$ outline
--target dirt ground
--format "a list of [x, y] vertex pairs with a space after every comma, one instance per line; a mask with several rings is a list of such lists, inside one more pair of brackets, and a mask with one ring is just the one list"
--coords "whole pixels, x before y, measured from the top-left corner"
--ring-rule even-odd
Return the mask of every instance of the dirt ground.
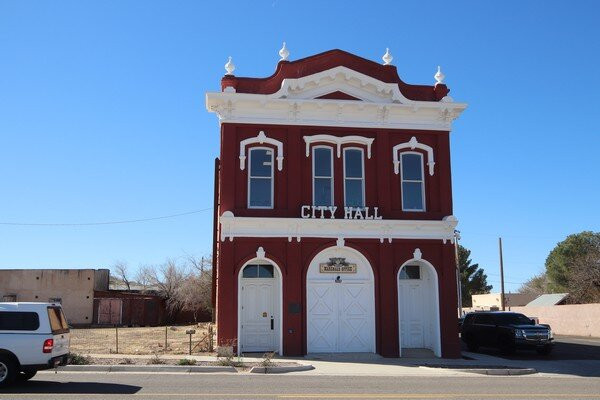
[[[207, 352], [209, 344], [208, 327], [209, 323], [201, 323], [197, 325], [149, 327], [92, 328], [71, 329], [70, 352], [78, 354], [111, 354], [115, 353], [126, 354], [189, 354], [189, 336], [185, 332], [190, 329], [195, 329], [196, 333], [192, 335], [192, 355]], [[118, 352], [117, 349], [117, 333], [118, 335]], [[165, 333], [167, 346], [165, 348]]]

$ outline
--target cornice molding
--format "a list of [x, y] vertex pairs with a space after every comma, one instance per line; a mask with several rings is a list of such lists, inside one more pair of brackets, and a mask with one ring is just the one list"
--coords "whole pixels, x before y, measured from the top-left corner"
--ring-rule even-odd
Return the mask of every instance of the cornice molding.
[[[282, 86], [276, 93], [268, 94], [236, 93], [234, 88], [230, 86], [225, 87], [223, 92], [207, 92], [206, 97], [206, 106], [208, 111], [217, 113], [220, 123], [238, 123], [332, 126], [374, 128], [440, 130], [445, 131], [451, 130], [451, 124], [467, 106], [466, 103], [455, 103], [451, 97], [447, 96], [440, 101], [422, 101], [410, 100], [403, 95], [396, 83], [387, 83], [343, 66], [339, 66], [328, 70], [295, 79], [287, 78], [282, 81]], [[362, 100], [320, 99], [321, 96], [339, 91]]]
[[459, 221], [453, 216], [448, 216], [441, 220], [368, 220], [326, 219], [278, 218], [243, 217], [235, 217], [232, 212], [226, 211], [220, 216], [219, 221], [221, 225], [221, 241], [232, 240], [237, 237], [258, 237], [287, 238], [289, 242], [294, 238], [298, 241], [305, 237], [319, 238], [352, 239], [378, 239], [383, 243], [386, 239], [389, 243], [394, 239], [422, 239], [441, 240], [445, 243], [454, 241], [454, 229]]
[[332, 92], [340, 91], [357, 98], [363, 101], [377, 103], [397, 103], [406, 104], [421, 103], [418, 101], [410, 100], [403, 95], [396, 83], [386, 83], [372, 77], [343, 66], [339, 66], [328, 70], [298, 78], [288, 78], [283, 80], [281, 88], [276, 92], [270, 95], [271, 98], [275, 98], [300, 99], [304, 100], [317, 98]]

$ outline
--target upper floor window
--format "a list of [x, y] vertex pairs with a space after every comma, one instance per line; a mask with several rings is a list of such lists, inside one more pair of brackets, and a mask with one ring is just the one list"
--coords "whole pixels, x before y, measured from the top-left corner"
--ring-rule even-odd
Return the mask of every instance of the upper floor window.
[[344, 188], [345, 206], [350, 207], [359, 207], [361, 208], [365, 206], [364, 179], [364, 173], [363, 150], [355, 148], [346, 148], [344, 151]]
[[248, 189], [248, 208], [273, 208], [273, 149], [257, 147], [250, 149], [249, 154]]
[[333, 149], [330, 147], [323, 146], [313, 147], [313, 205], [318, 206], [333, 206]]
[[403, 211], [425, 211], [425, 196], [424, 183], [423, 156], [421, 153], [413, 152], [403, 152], [401, 155], [401, 179], [402, 201], [402, 207]]

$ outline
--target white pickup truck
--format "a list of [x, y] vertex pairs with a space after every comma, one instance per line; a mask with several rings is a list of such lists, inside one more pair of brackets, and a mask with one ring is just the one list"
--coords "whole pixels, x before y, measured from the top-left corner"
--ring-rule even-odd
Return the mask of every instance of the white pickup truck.
[[38, 370], [48, 369], [60, 365], [65, 365], [68, 360], [70, 337], [69, 327], [60, 305], [51, 303], [0, 302], [0, 387], [6, 386], [17, 380], [27, 380], [33, 377]]

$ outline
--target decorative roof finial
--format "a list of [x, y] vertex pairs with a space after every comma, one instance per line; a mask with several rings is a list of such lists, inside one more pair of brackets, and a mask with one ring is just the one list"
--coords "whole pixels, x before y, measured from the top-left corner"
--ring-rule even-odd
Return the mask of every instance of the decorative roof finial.
[[235, 70], [235, 66], [232, 61], [232, 57], [230, 55], [228, 58], [228, 62], [226, 63], [224, 67], [227, 72], [226, 75], [233, 75], [233, 71]]
[[436, 74], [434, 76], [436, 83], [435, 85], [439, 84], [443, 84], [443, 80], [445, 79], [445, 75], [441, 72], [441, 70], [440, 66], [438, 66]]
[[282, 47], [279, 51], [278, 53], [280, 56], [281, 57], [279, 61], [287, 61], [290, 53], [287, 48], [286, 46], [286, 42], [283, 42], [283, 46]]
[[393, 59], [393, 57], [389, 51], [389, 48], [386, 48], [386, 52], [383, 56], [382, 58], [384, 62], [383, 66], [384, 65], [391, 65], [391, 63]]

